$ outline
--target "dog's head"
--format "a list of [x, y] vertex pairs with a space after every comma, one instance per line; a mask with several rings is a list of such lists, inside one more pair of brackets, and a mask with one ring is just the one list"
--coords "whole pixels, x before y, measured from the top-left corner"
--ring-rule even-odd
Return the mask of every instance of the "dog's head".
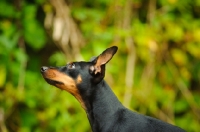
[[88, 91], [91, 91], [93, 87], [103, 80], [103, 79], [105, 75], [105, 65], [111, 60], [113, 56], [116, 52], [118, 48], [115, 46], [109, 48], [104, 51], [98, 56], [92, 59], [91, 61], [87, 62], [82, 61], [80, 62], [72, 62], [67, 64], [67, 65], [59, 67], [49, 67], [45, 66], [41, 67], [41, 73], [46, 81], [46, 82], [70, 93], [76, 97], [85, 109], [85, 107], [83, 101], [83, 96], [87, 96]]

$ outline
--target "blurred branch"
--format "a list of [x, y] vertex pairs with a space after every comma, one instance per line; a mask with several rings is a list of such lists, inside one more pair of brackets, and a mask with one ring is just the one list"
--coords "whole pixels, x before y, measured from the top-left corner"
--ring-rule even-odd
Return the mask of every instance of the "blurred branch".
[[76, 24], [72, 18], [70, 12], [69, 6], [67, 4], [64, 0], [49, 0], [51, 5], [54, 7], [55, 15], [54, 17], [53, 12], [48, 12], [46, 13], [45, 26], [48, 29], [53, 29], [52, 34], [53, 39], [57, 45], [57, 46], [61, 48], [61, 49], [67, 57], [71, 60], [73, 59], [80, 60], [82, 59], [82, 57], [80, 53], [80, 49], [84, 44], [85, 43], [81, 33]]
[[[27, 60], [25, 59], [26, 60], [21, 60], [20, 62], [19, 73], [18, 86], [20, 96], [22, 93], [23, 95], [24, 89], [25, 74], [26, 72]], [[18, 41], [18, 45], [22, 52], [24, 52], [21, 54], [25, 55], [26, 53], [26, 49], [24, 39], [24, 37], [20, 34], [19, 40]], [[17, 9], [18, 10], [20, 11], [22, 7], [22, 1], [18, 0], [16, 2], [15, 0], [15, 5]], [[20, 20], [17, 20], [17, 27], [19, 31], [22, 31], [22, 24]], [[21, 99], [21, 96], [20, 97]]]
[[[136, 55], [136, 51], [135, 49], [133, 37], [131, 35], [127, 35], [126, 37], [125, 35], [125, 43], [128, 50], [128, 53], [126, 65], [126, 72], [125, 83], [126, 87], [123, 102], [125, 106], [129, 107], [131, 100], [133, 93], [132, 95], [132, 90], [134, 83], [134, 75], [135, 67]], [[131, 27], [131, 19], [133, 14], [132, 13], [132, 2], [131, 0], [127, 0], [125, 4], [124, 11], [123, 25], [123, 29], [128, 31]]]
[[195, 115], [198, 121], [200, 121], [200, 109], [194, 100], [194, 98], [192, 94], [188, 89], [186, 85], [182, 79], [180, 78], [181, 77], [179, 70], [176, 66], [167, 61], [168, 62], [166, 62], [169, 68], [172, 73], [175, 72], [174, 76], [175, 75], [179, 75], [179, 77], [174, 77], [176, 84], [176, 85], [179, 89], [188, 103], [190, 107], [192, 110], [192, 111]]
[[126, 67], [126, 75], [125, 79], [126, 87], [125, 91], [126, 89], [124, 96], [124, 100], [123, 102], [125, 106], [129, 107], [131, 100], [133, 93], [132, 95], [132, 90], [134, 83], [134, 77], [135, 65], [136, 57], [135, 48], [133, 44], [133, 39], [131, 38], [126, 38], [126, 41], [125, 42], [127, 46], [128, 52]]
[[[21, 63], [19, 69], [19, 73], [18, 88], [21, 96], [22, 93], [23, 95], [24, 89], [24, 85], [26, 72], [27, 60], [25, 59], [26, 60], [21, 60]], [[19, 48], [21, 49], [25, 56], [26, 51], [25, 48], [24, 38], [23, 40], [22, 36], [19, 40], [18, 45], [19, 43]]]
[[153, 20], [155, 15], [156, 5], [156, 0], [149, 0], [149, 2], [148, 6], [149, 4], [148, 9], [147, 19], [149, 23], [150, 24], [151, 24]]
[[189, 91], [187, 87], [182, 80], [178, 80], [180, 81], [177, 81], [177, 85], [183, 95], [189, 104], [193, 112], [196, 116], [196, 117], [200, 124], [200, 109], [194, 100], [192, 93]]
[[153, 114], [157, 116], [164, 121], [167, 121], [169, 123], [174, 124], [174, 122], [172, 118], [167, 115], [169, 114], [165, 114], [161, 109], [158, 109], [158, 113], [155, 113]]
[[0, 132], [8, 132], [6, 127], [4, 123], [5, 119], [4, 118], [4, 111], [1, 107], [0, 110]]
[[149, 94], [152, 88], [153, 82], [153, 80], [155, 76], [155, 67], [154, 62], [155, 64], [154, 59], [155, 59], [153, 55], [151, 57], [150, 55], [150, 60], [144, 69], [142, 74], [141, 81], [140, 83], [143, 90], [143, 92], [144, 90], [146, 94]]
[[[115, 38], [115, 40], [117, 43], [123, 40], [124, 38], [124, 41], [128, 50], [127, 60], [126, 67], [125, 85], [125, 90], [124, 94], [123, 103], [126, 107], [129, 107], [131, 101], [132, 95], [133, 80], [134, 80], [133, 75], [134, 77], [135, 63], [136, 55], [135, 50], [134, 43], [133, 39], [131, 35], [126, 35], [123, 39], [121, 35], [116, 35]], [[115, 14], [118, 14], [116, 15], [115, 16], [115, 23], [116, 27], [120, 30], [126, 30], [128, 33], [130, 30], [131, 24], [132, 12], [131, 8], [132, 6], [132, 2], [131, 0], [127, 0], [125, 4], [126, 5], [121, 5], [120, 1], [115, 1]]]

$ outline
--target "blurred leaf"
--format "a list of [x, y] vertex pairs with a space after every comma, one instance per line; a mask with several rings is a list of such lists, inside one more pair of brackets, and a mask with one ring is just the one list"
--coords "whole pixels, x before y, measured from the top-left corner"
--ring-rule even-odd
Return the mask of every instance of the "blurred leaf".
[[7, 17], [12, 18], [17, 16], [18, 14], [19, 13], [15, 10], [14, 5], [11, 4], [6, 1], [2, 0], [0, 2], [1, 7], [0, 5], [0, 16], [5, 17]]
[[13, 38], [9, 38], [3, 35], [0, 35], [0, 43], [2, 47], [1, 46], [0, 52], [2, 49], [2, 52], [0, 54], [3, 53], [1, 54], [9, 53], [14, 49], [17, 43], [19, 36], [19, 34], [15, 34], [14, 36], [13, 34]]
[[[195, 26], [198, 28], [196, 29], [195, 29], [193, 33], [194, 37], [194, 41], [195, 39], [198, 43], [199, 45], [200, 39], [199, 35], [200, 37], [200, 28], [199, 27], [200, 25]], [[200, 22], [199, 20], [198, 22]]]
[[36, 125], [38, 121], [37, 118], [37, 117], [34, 111], [32, 111], [29, 109], [20, 109], [20, 116], [21, 120], [22, 128], [27, 129], [30, 131], [30, 128], [34, 125]]
[[199, 106], [197, 107], [200, 107], [200, 94], [199, 93], [195, 93], [194, 96], [194, 100], [198, 103], [195, 103]]
[[8, 37], [12, 38], [15, 34], [19, 34], [19, 32], [16, 32], [17, 28], [16, 30], [16, 25], [12, 24], [12, 22], [8, 20], [3, 20], [5, 21], [1, 21], [0, 26], [1, 31], [2, 29], [2, 34], [3, 34], [7, 37]]
[[185, 111], [189, 108], [189, 106], [186, 100], [182, 99], [178, 100], [175, 102], [175, 108], [174, 108], [176, 113], [181, 113]]
[[67, 64], [66, 58], [65, 58], [64, 54], [60, 52], [58, 52], [54, 53], [53, 55], [51, 55], [49, 59], [50, 63], [51, 63], [58, 66], [65, 65]]
[[200, 52], [199, 51], [200, 47], [200, 43], [188, 43], [186, 46], [186, 50], [192, 55], [195, 57], [200, 59]]
[[179, 49], [173, 49], [172, 52], [172, 56], [174, 60], [176, 63], [176, 64], [181, 65], [186, 65], [188, 62], [188, 58], [186, 54], [186, 53]]
[[27, 56], [26, 55], [22, 49], [19, 49], [14, 51], [14, 55], [17, 61], [20, 62], [25, 62], [27, 60]]
[[4, 65], [0, 65], [0, 74], [1, 72], [0, 77], [0, 88], [3, 87], [4, 83], [5, 85], [6, 80], [6, 76], [7, 72], [6, 74], [6, 69]]
[[183, 38], [184, 32], [183, 34], [183, 29], [178, 25], [172, 24], [167, 25], [170, 27], [167, 27], [168, 31], [167, 30], [168, 34], [167, 34], [169, 39], [171, 39], [175, 41], [179, 41]]
[[[200, 130], [199, 123], [197, 122], [195, 122], [194, 117], [192, 114], [189, 113], [183, 116], [183, 117], [185, 120], [178, 118], [176, 120], [177, 124], [181, 124], [183, 127], [183, 128], [187, 130], [187, 131]], [[188, 125], [189, 124], [191, 125]]]
[[45, 32], [43, 28], [41, 26], [35, 19], [37, 6], [35, 5], [28, 5], [24, 7], [23, 11], [24, 15], [23, 14], [24, 18], [23, 21], [24, 31], [24, 35], [25, 39], [28, 43], [29, 45], [35, 49], [41, 49], [44, 45], [46, 41], [46, 37]]
[[33, 21], [26, 21], [24, 24], [24, 33], [25, 37], [24, 35], [26, 41], [27, 41], [29, 45], [35, 49], [41, 49], [44, 45], [46, 41], [46, 40], [45, 32], [44, 31], [36, 21], [32, 20]]
[[31, 20], [31, 21], [35, 19], [37, 11], [37, 5], [32, 4], [28, 4], [25, 6], [24, 7], [22, 11], [23, 13], [23, 18], [26, 20]]

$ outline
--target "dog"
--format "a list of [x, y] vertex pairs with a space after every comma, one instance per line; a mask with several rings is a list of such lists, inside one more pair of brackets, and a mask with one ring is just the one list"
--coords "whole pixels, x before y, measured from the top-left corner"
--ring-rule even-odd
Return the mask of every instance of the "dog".
[[49, 67], [45, 66], [41, 67], [41, 73], [46, 82], [70, 93], [78, 100], [83, 108], [86, 112], [93, 132], [184, 132], [184, 130], [176, 126], [167, 123], [157, 119], [134, 112], [124, 107], [120, 102], [113, 92], [104, 79], [105, 74], [106, 64], [111, 60], [113, 56], [117, 51], [118, 47], [114, 46], [109, 48], [104, 51], [98, 56], [94, 58], [88, 62], [83, 61], [77, 62], [72, 62], [64, 66], [58, 67]]

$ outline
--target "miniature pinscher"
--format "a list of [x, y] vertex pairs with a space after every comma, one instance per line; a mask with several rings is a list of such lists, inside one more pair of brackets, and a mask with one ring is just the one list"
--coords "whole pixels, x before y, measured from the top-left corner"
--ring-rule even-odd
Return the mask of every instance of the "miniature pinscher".
[[86, 112], [93, 132], [185, 132], [181, 128], [169, 124], [157, 119], [134, 112], [124, 107], [120, 102], [106, 82], [104, 80], [106, 64], [112, 59], [113, 55], [117, 52], [118, 48], [115, 46], [109, 48], [102, 52], [99, 56], [94, 58], [88, 62], [80, 61], [82, 62], [71, 62], [65, 66], [59, 67], [47, 67], [45, 66], [41, 67], [41, 72], [46, 82], [70, 93], [78, 100], [83, 108]]

